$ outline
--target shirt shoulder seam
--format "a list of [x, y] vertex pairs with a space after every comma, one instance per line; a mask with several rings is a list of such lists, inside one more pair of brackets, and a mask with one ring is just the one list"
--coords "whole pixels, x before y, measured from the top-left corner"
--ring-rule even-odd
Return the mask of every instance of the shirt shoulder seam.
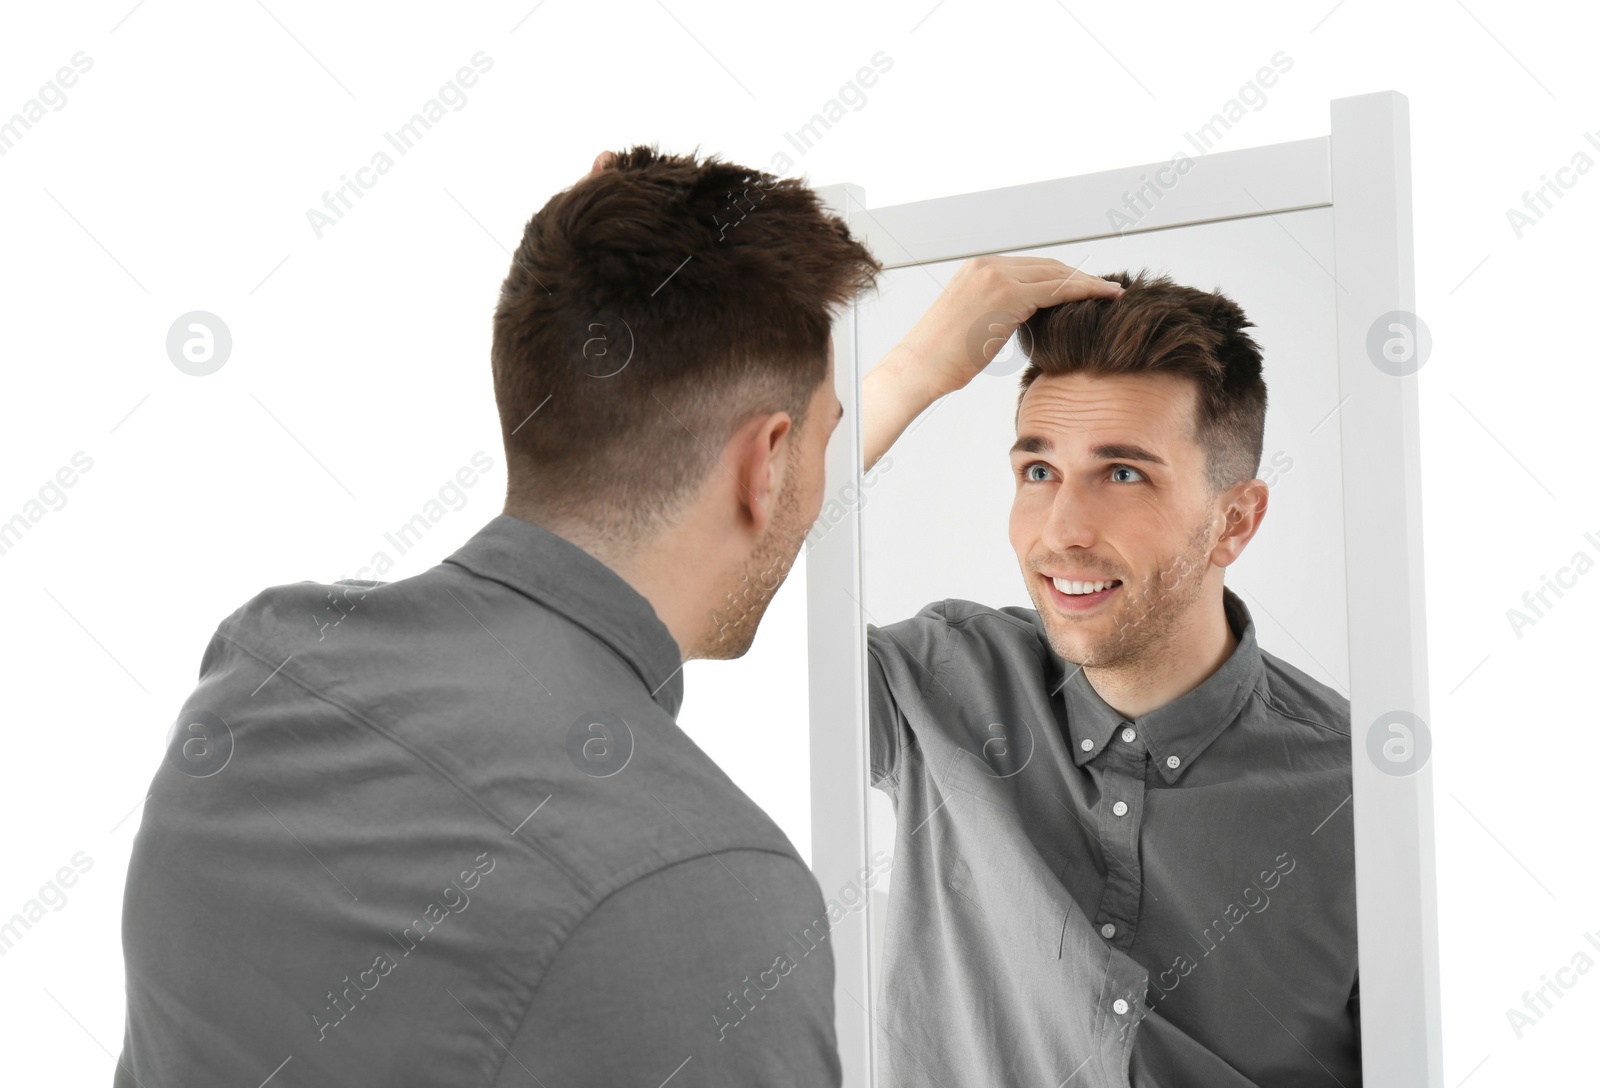
[[[306, 683], [291, 673], [282, 672], [282, 677], [308, 694], [353, 719], [386, 741], [399, 747], [415, 760], [451, 787], [498, 827], [510, 831], [509, 825], [445, 769], [402, 739], [382, 730], [356, 709], [346, 705]], [[587, 896], [593, 896], [595, 890], [561, 858], [537, 842], [512, 835], [513, 839], [541, 855]], [[249, 646], [219, 629], [216, 635], [265, 666], [272, 663]]]
[[1034, 637], [1038, 633], [1033, 625], [1000, 609], [957, 598], [948, 598], [939, 602], [940, 614], [945, 617], [947, 626], [956, 626], [972, 619], [993, 619], [1000, 620]]
[[1291, 711], [1269, 693], [1265, 693], [1257, 686], [1253, 694], [1262, 701], [1268, 710], [1282, 717], [1342, 736], [1347, 738], [1351, 735], [1349, 731], [1331, 723], [1316, 720]]

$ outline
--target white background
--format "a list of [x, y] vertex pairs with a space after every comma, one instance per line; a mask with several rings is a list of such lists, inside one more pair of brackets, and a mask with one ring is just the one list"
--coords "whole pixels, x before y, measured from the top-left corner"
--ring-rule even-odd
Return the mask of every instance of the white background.
[[[1283, 50], [1295, 63], [1215, 148], [1221, 150], [1327, 134], [1330, 98], [1392, 88], [1410, 97], [1418, 310], [1435, 337], [1420, 383], [1447, 1086], [1591, 1082], [1600, 970], [1591, 971], [1519, 1039], [1506, 1011], [1600, 940], [1600, 879], [1594, 871], [1595, 653], [1600, 637], [1600, 490], [1594, 482], [1596, 171], [1570, 169], [1579, 152], [1600, 164], [1595, 24], [1580, 6], [1471, 1], [1092, 5], [1029, 0], [843, 4], [493, 2], [466, 6], [140, 2], [7, 6], [0, 18], [0, 124], [82, 51], [93, 67], [0, 158], [1, 521], [12, 517], [80, 450], [94, 465], [0, 562], [6, 732], [0, 920], [11, 916], [80, 851], [93, 865], [0, 960], [4, 1075], [107, 1084], [123, 1032], [120, 895], [143, 794], [216, 622], [266, 585], [350, 577], [480, 449], [496, 466], [386, 578], [426, 570], [499, 512], [504, 478], [487, 361], [494, 296], [525, 220], [604, 150], [646, 141], [772, 168], [821, 183], [855, 182], [875, 206], [1167, 159]], [[687, 665], [682, 725], [808, 850], [803, 565], [785, 583], [744, 660]], [[305, 217], [481, 49], [495, 63], [449, 114], [319, 239]], [[235, 341], [228, 364], [208, 378], [185, 376], [166, 357], [167, 328], [193, 309], [220, 315]], [[893, 66], [804, 154], [787, 140], [882, 51]], [[1586, 572], [1519, 638], [1506, 614], [1582, 551]], [[1506, 213], [1563, 168], [1561, 198], [1519, 237]]]

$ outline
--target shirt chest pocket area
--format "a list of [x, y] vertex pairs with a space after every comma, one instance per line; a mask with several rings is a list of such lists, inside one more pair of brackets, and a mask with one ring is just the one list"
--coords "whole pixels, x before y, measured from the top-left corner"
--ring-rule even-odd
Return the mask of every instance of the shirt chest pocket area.
[[1067, 860], [1051, 842], [1050, 814], [1028, 804], [1020, 773], [1001, 777], [983, 760], [958, 748], [947, 761], [943, 781], [947, 817], [941, 828], [941, 852], [947, 857], [948, 886], [973, 908], [989, 939], [1000, 945], [1020, 943], [1030, 951], [1046, 953], [1052, 959], [1060, 957], [1065, 926], [1076, 905], [1061, 879]]

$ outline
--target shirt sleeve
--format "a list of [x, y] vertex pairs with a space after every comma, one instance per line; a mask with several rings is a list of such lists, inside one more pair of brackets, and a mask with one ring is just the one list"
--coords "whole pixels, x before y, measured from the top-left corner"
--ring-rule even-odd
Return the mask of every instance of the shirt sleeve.
[[[876, 787], [897, 776], [899, 768], [899, 750], [909, 737], [909, 725], [897, 706], [888, 684], [884, 669], [869, 639], [868, 667], [868, 693], [871, 784]], [[869, 632], [877, 630], [869, 625]]]
[[671, 865], [631, 883], [602, 901], [568, 938], [536, 990], [525, 1020], [501, 1067], [496, 1085], [521, 1087], [534, 1082], [565, 1088], [613, 1088], [618, 1084], [660, 1085], [681, 1069], [686, 1083], [713, 1086], [795, 1086], [837, 1088], [842, 1078], [834, 1028], [834, 972], [825, 906], [813, 874], [793, 857], [757, 850], [730, 850]]
[[903, 751], [915, 743], [912, 727], [901, 707], [914, 705], [935, 677], [947, 622], [940, 601], [925, 606], [916, 616], [882, 627], [867, 623], [869, 760], [872, 786], [892, 790], [900, 773]]

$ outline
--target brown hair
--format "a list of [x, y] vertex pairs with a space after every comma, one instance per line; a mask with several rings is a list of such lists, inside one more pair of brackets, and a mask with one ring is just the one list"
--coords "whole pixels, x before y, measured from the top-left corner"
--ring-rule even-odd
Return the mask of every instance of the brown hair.
[[652, 145], [618, 152], [613, 164], [552, 197], [527, 223], [493, 317], [492, 372], [510, 479], [509, 498], [553, 522], [575, 521], [628, 548], [646, 542], [698, 490], [730, 436], [754, 415], [787, 410], [797, 433], [827, 369], [833, 309], [874, 284], [882, 267], [806, 184], [710, 157], [662, 154]]
[[1261, 459], [1267, 402], [1260, 347], [1243, 329], [1254, 326], [1237, 304], [1222, 294], [1173, 283], [1169, 276], [1149, 277], [1143, 269], [1136, 277], [1120, 272], [1100, 277], [1123, 284], [1125, 291], [1115, 299], [1082, 299], [1038, 310], [1027, 321], [1019, 339], [1031, 362], [1022, 375], [1017, 408], [1035, 378], [1080, 372], [1095, 376], [1163, 372], [1184, 375], [1198, 384], [1197, 414], [1188, 436], [1205, 451], [1207, 484], [1210, 497], [1256, 476]]

